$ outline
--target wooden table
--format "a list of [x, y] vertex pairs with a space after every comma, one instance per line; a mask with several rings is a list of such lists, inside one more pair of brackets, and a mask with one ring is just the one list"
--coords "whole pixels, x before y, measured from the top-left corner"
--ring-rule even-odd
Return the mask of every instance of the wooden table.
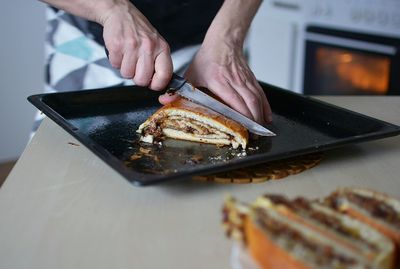
[[[46, 118], [0, 190], [0, 268], [97, 268], [230, 268], [230, 257], [232, 242], [226, 239], [221, 228], [221, 205], [226, 194], [232, 194], [242, 200], [251, 201], [259, 195], [266, 192], [285, 193], [289, 196], [302, 195], [310, 197], [320, 197], [327, 194], [339, 186], [353, 185], [370, 187], [400, 197], [400, 136], [345, 147], [327, 152], [322, 162], [315, 168], [285, 179], [257, 184], [241, 185], [218, 185], [184, 181], [147, 187], [134, 187], [83, 146], [76, 146], [68, 142], [79, 143], [51, 120]], [[387, 121], [400, 125], [400, 97], [324, 97], [320, 99]]]

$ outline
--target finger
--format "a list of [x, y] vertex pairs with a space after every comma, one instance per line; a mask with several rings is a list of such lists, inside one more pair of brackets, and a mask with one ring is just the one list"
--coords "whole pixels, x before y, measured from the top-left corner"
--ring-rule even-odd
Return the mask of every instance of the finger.
[[242, 97], [231, 85], [227, 83], [223, 83], [216, 81], [217, 82], [212, 82], [209, 87], [211, 91], [215, 93], [217, 95], [228, 105], [232, 108], [245, 116], [249, 118], [254, 119], [252, 113], [251, 113]]
[[245, 85], [237, 85], [233, 86], [237, 92], [241, 95], [247, 107], [250, 111], [254, 120], [259, 123], [264, 124], [264, 115], [261, 101], [258, 95], [259, 94], [256, 94]]
[[134, 77], [133, 79], [136, 85], [143, 86], [149, 86], [150, 83], [154, 73], [154, 58], [149, 54], [144, 53], [140, 55], [136, 64], [136, 68]]
[[154, 68], [155, 72], [152, 79], [151, 80], [150, 89], [157, 90], [161, 90], [165, 88], [171, 79], [173, 70], [173, 66], [172, 61], [170, 54], [166, 52], [161, 52], [156, 58]]
[[123, 56], [121, 52], [119, 51], [111, 51], [108, 56], [111, 66], [117, 69], [120, 69], [121, 67]]
[[263, 89], [256, 79], [254, 77], [253, 82], [254, 83], [249, 83], [248, 86], [249, 88], [253, 89], [259, 93], [260, 99], [262, 103], [263, 112], [265, 123], [271, 123], [272, 121], [272, 111], [269, 103], [265, 93]]
[[176, 100], [180, 98], [181, 97], [177, 94], [169, 95], [171, 94], [166, 93], [164, 94], [159, 96], [159, 101], [160, 103], [165, 105], [166, 104]]
[[122, 77], [126, 78], [127, 79], [131, 79], [135, 76], [135, 72], [137, 63], [137, 57], [136, 53], [132, 50], [129, 50], [124, 53], [122, 60], [120, 72]]

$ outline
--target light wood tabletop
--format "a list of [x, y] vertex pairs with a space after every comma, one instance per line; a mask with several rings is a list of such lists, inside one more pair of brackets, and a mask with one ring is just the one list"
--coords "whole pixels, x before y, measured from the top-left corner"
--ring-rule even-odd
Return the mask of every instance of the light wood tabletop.
[[[221, 208], [225, 194], [231, 194], [243, 201], [252, 201], [262, 193], [283, 193], [291, 197], [301, 195], [309, 197], [322, 197], [340, 186], [365, 186], [400, 197], [400, 136], [348, 146], [326, 152], [323, 160], [319, 165], [302, 173], [279, 180], [256, 184], [227, 185], [195, 182], [188, 180], [146, 187], [136, 187], [131, 184], [51, 120], [46, 118], [0, 190], [0, 268], [97, 268], [175, 268], [231, 268], [230, 257], [233, 243], [226, 238], [221, 227]], [[400, 126], [400, 97], [355, 97], [324, 97], [320, 99], [396, 124]]]

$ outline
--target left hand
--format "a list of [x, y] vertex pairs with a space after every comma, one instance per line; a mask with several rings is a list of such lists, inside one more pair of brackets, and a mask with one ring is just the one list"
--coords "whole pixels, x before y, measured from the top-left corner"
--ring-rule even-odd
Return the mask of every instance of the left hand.
[[[243, 51], [241, 46], [236, 46], [231, 43], [225, 43], [221, 42], [218, 44], [208, 45], [204, 43], [194, 58], [185, 75], [186, 79], [196, 87], [206, 87], [220, 98], [227, 104], [242, 114], [256, 121], [261, 124], [270, 123], [272, 120], [271, 114], [271, 109], [264, 92], [249, 67], [244, 56]], [[160, 97], [160, 102], [167, 103], [171, 101], [175, 96], [164, 95]]]
[[[227, 104], [237, 111], [261, 124], [270, 123], [272, 120], [272, 114], [271, 109], [264, 92], [249, 67], [243, 54], [243, 44], [252, 19], [255, 15], [262, 0], [225, 0], [221, 8], [209, 28], [200, 49], [193, 60], [186, 73], [185, 76], [194, 86], [207, 88], [219, 97]], [[164, 95], [160, 97], [160, 102], [164, 103], [171, 101], [174, 97]]]

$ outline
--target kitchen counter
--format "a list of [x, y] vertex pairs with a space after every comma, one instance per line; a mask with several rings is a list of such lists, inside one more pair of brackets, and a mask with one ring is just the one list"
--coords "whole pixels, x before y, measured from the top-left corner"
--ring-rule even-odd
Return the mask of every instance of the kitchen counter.
[[[251, 201], [264, 192], [279, 192], [292, 196], [322, 197], [340, 186], [365, 186], [400, 197], [400, 136], [344, 147], [326, 152], [322, 161], [319, 165], [302, 173], [279, 180], [256, 184], [227, 185], [195, 182], [189, 180], [147, 187], [135, 187], [83, 146], [60, 127], [46, 118], [0, 190], [0, 268], [94, 268], [98, 269], [105, 268], [230, 268], [230, 257], [232, 242], [226, 238], [221, 227], [221, 205], [226, 194], [231, 194], [243, 201]], [[400, 126], [400, 97], [379, 97], [353, 96], [349, 97], [320, 97], [325, 101], [396, 124]]]

